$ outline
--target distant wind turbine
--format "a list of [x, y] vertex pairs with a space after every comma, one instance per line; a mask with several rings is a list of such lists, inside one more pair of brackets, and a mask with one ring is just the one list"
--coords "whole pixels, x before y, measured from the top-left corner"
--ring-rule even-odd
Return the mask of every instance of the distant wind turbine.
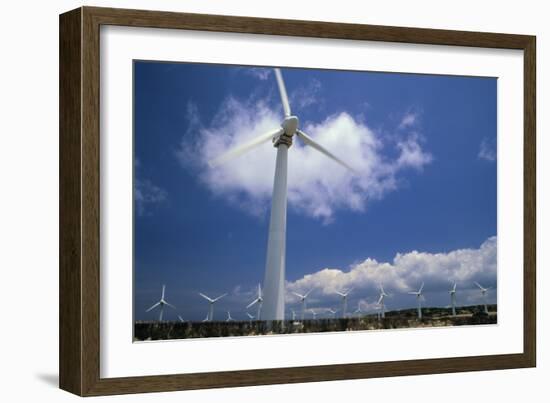
[[291, 313], [292, 321], [295, 321], [296, 319], [296, 311], [293, 309], [291, 309]]
[[358, 301], [357, 305], [357, 309], [354, 312], [357, 316], [359, 318], [363, 312], [363, 311], [361, 307], [361, 301]]
[[312, 315], [312, 319], [315, 320], [316, 320], [316, 315], [317, 317], [318, 311], [317, 313], [314, 309], [310, 309], [310, 311]]
[[456, 282], [455, 282], [452, 289], [450, 290], [449, 291], [451, 302], [452, 316], [456, 316], [456, 289], [457, 285]]
[[487, 291], [491, 288], [489, 287], [485, 288], [480, 285], [479, 283], [475, 282], [474, 282], [477, 286], [480, 289], [481, 293], [482, 300], [484, 304], [484, 311], [487, 315], [489, 312], [488, 313], [487, 299]]
[[331, 314], [333, 319], [335, 318], [335, 315], [336, 313], [338, 311], [331, 308], [328, 308], [327, 311]]
[[385, 318], [385, 306], [384, 299], [389, 295], [387, 294], [386, 294], [382, 285], [381, 283], [379, 287], [380, 288], [380, 292], [379, 297], [377, 304], [378, 305], [379, 305], [381, 309], [380, 313], [382, 318]]
[[248, 312], [246, 312], [246, 314], [248, 317], [250, 321], [251, 323], [254, 318], [254, 315], [252, 315]]
[[[284, 300], [286, 241], [287, 191], [287, 171], [288, 151], [292, 144], [294, 135], [300, 138], [302, 142], [353, 172], [355, 171], [345, 162], [338, 158], [299, 129], [299, 118], [292, 115], [283, 78], [279, 68], [274, 69], [284, 112], [284, 118], [279, 128], [274, 129], [228, 151], [208, 163], [213, 167], [227, 162], [245, 153], [261, 144], [271, 141], [277, 150], [273, 191], [264, 280], [264, 311], [263, 318], [268, 321], [279, 320], [284, 320], [285, 306]], [[246, 126], [240, 129], [247, 130]]]
[[424, 298], [422, 292], [424, 285], [424, 281], [418, 291], [408, 292], [408, 294], [417, 296], [416, 297], [417, 305], [417, 309], [418, 319], [422, 319], [422, 310], [421, 303]]
[[169, 303], [165, 300], [165, 285], [162, 286], [162, 291], [160, 300], [152, 306], [145, 311], [148, 312], [156, 308], [156, 307], [160, 307], [159, 318], [159, 322], [162, 322], [164, 309], [164, 306], [168, 306], [174, 309], [176, 309], [176, 307]]
[[342, 313], [342, 317], [346, 318], [347, 302], [347, 298], [353, 289], [354, 288], [351, 288], [347, 291], [341, 291], [343, 292], [336, 291], [337, 294], [341, 296], [342, 301], [341, 304], [342, 308], [341, 309]]
[[234, 321], [234, 320], [231, 316], [231, 315], [230, 311], [227, 311], [227, 315], [226, 322]]
[[200, 296], [206, 299], [209, 303], [209, 312], [207, 317], [209, 322], [213, 320], [214, 306], [215, 303], [222, 298], [228, 294], [226, 293], [221, 295], [216, 298], [213, 299], [202, 293], [199, 293]]
[[255, 304], [257, 304], [257, 312], [256, 316], [257, 320], [261, 320], [261, 313], [263, 301], [262, 292], [260, 284], [258, 284], [258, 293], [257, 298], [253, 301], [246, 307], [247, 309], [251, 307]]
[[301, 308], [301, 320], [303, 321], [305, 316], [306, 304], [306, 300], [309, 295], [312, 291], [312, 289], [303, 295], [295, 292], [291, 292], [295, 295], [300, 298]]

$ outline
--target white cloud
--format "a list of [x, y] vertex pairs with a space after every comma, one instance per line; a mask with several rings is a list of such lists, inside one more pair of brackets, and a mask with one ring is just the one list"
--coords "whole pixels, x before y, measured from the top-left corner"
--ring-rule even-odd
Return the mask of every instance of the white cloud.
[[136, 211], [139, 216], [147, 215], [150, 211], [150, 207], [156, 204], [166, 201], [167, 197], [167, 192], [163, 189], [157, 186], [147, 179], [141, 179], [136, 177], [134, 184], [134, 196]]
[[[397, 176], [407, 169], [421, 169], [432, 160], [430, 154], [423, 150], [417, 134], [401, 135], [391, 151], [397, 155], [392, 159], [385, 156], [386, 147], [380, 135], [359, 120], [346, 113], [328, 116], [322, 123], [302, 123], [302, 129], [317, 141], [345, 161], [360, 173], [356, 176], [310, 147], [304, 147], [297, 138], [289, 152], [288, 196], [289, 206], [308, 216], [320, 219], [327, 223], [334, 219], [334, 211], [341, 210], [364, 211], [369, 200], [380, 199], [388, 192], [397, 189]], [[252, 214], [263, 214], [269, 206], [272, 191], [276, 151], [269, 142], [231, 161], [213, 169], [208, 167], [207, 162], [233, 147], [280, 126], [281, 120], [281, 111], [272, 109], [265, 100], [242, 102], [234, 98], [228, 98], [216, 115], [211, 125], [196, 129], [199, 134], [196, 144], [190, 145], [188, 141], [182, 142], [182, 149], [178, 154], [183, 163], [188, 164], [191, 160], [200, 167], [200, 179], [216, 195]]]
[[271, 68], [255, 67], [251, 67], [253, 68], [245, 68], [245, 72], [250, 75], [258, 79], [263, 81], [269, 79], [271, 74], [272, 70]]
[[300, 86], [290, 93], [289, 101], [292, 106], [302, 109], [306, 108], [313, 105], [317, 105], [319, 107], [324, 104], [324, 100], [321, 98], [320, 94], [322, 90], [321, 82], [316, 79], [309, 79], [306, 85]]
[[399, 129], [404, 129], [408, 127], [413, 126], [417, 122], [418, 116], [416, 113], [409, 112], [404, 115], [399, 125]]
[[478, 154], [478, 158], [481, 159], [492, 162], [496, 161], [496, 146], [494, 141], [490, 142], [488, 138], [484, 138], [480, 144], [480, 148]]
[[[296, 280], [286, 283], [287, 299], [290, 303], [296, 302], [291, 292], [302, 293], [314, 288], [312, 295], [321, 304], [327, 297], [335, 297], [335, 291], [354, 288], [353, 295], [377, 295], [379, 284], [383, 284], [386, 292], [395, 293], [402, 293], [416, 289], [425, 281], [425, 292], [443, 291], [448, 290], [452, 282], [457, 282], [460, 288], [475, 288], [473, 281], [477, 281], [484, 285], [494, 285], [496, 281], [497, 261], [497, 237], [489, 237], [478, 249], [460, 249], [444, 253], [432, 253], [415, 251], [396, 254], [392, 262], [379, 262], [373, 259], [369, 258], [362, 262], [352, 265], [348, 271], [336, 268], [325, 268]], [[472, 293], [472, 300], [478, 299], [477, 293]]]

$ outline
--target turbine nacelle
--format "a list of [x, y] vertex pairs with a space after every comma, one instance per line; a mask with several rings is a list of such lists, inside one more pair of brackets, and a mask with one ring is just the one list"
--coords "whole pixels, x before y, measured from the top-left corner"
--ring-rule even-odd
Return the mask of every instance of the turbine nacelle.
[[297, 116], [289, 116], [284, 119], [284, 120], [281, 125], [283, 129], [285, 134], [290, 137], [294, 135], [297, 131], [299, 123], [299, 120]]

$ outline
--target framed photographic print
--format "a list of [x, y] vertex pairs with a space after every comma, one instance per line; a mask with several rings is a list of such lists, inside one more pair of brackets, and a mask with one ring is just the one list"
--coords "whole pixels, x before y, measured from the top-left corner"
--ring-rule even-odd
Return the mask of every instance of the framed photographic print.
[[60, 15], [60, 387], [83, 396], [530, 367], [536, 364], [535, 285], [535, 40], [533, 36], [84, 7]]

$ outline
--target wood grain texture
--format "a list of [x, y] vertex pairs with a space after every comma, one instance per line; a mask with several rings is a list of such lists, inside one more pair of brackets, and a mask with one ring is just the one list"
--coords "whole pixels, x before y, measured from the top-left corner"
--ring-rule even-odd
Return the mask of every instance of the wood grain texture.
[[81, 257], [81, 179], [80, 175], [81, 141], [81, 113], [82, 107], [80, 94], [81, 74], [81, 35], [80, 30], [81, 10], [75, 10], [60, 16], [59, 59], [60, 57], [59, 86], [60, 99], [59, 108], [59, 175], [60, 185], [59, 224], [60, 230], [59, 249], [59, 335], [59, 383], [61, 388], [76, 394], [81, 394], [82, 358], [81, 354], [83, 347], [81, 340], [82, 328], [81, 284], [82, 272], [80, 263]]
[[[60, 16], [60, 358], [60, 387], [73, 393], [84, 396], [304, 382], [470, 371], [531, 367], [536, 365], [536, 312], [535, 307], [536, 257], [536, 192], [535, 127], [536, 97], [535, 93], [536, 71], [535, 40], [533, 36], [364, 25], [241, 17], [83, 7]], [[524, 56], [524, 254], [524, 353], [516, 354], [355, 364], [334, 365], [121, 378], [100, 378], [100, 266], [100, 235], [99, 230], [100, 204], [99, 65], [99, 30], [101, 25], [114, 25], [310, 37], [495, 48], [523, 49]]]

